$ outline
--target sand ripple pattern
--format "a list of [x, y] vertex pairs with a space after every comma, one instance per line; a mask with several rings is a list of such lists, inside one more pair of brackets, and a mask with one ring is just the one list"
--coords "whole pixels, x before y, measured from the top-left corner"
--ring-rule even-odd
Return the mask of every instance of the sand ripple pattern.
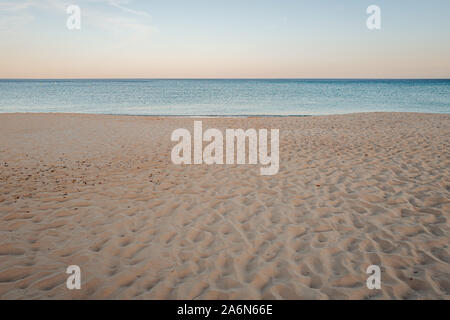
[[[450, 116], [400, 113], [374, 113], [296, 118], [203, 119], [203, 128], [280, 128], [280, 172], [275, 176], [259, 176], [259, 166], [177, 166], [170, 163], [171, 131], [181, 127], [192, 129], [193, 119], [55, 114], [1, 114], [0, 120], [0, 299], [384, 299], [450, 299], [450, 234], [449, 225], [450, 203]], [[82, 269], [82, 290], [67, 290], [65, 268], [73, 263]], [[382, 290], [366, 289], [366, 268], [373, 264], [381, 265]]]

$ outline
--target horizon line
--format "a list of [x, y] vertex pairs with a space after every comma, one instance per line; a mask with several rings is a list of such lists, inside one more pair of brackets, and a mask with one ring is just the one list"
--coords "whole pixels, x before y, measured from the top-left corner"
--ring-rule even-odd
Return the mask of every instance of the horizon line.
[[7, 80], [48, 80], [52, 81], [59, 80], [450, 80], [450, 77], [422, 78], [365, 78], [361, 77], [351, 78], [341, 78], [337, 77], [323, 78], [305, 78], [285, 77], [287, 78], [279, 77], [274, 78], [266, 77], [238, 77], [234, 78], [230, 77], [218, 78], [211, 77], [197, 78], [188, 77], [184, 78], [180, 77], [168, 78], [157, 77], [153, 78], [137, 77], [136, 78], [130, 77], [113, 77], [107, 78], [97, 77], [87, 78], [77, 77], [75, 78], [0, 78], [0, 81]]

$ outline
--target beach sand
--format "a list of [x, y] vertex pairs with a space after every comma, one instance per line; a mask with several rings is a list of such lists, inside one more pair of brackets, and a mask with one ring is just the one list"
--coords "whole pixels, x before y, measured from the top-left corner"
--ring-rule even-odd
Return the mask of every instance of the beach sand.
[[[401, 113], [368, 113], [362, 114], [304, 117], [202, 118], [204, 128], [280, 128], [280, 169], [276, 176], [260, 176], [259, 165], [175, 165], [171, 163], [171, 132], [177, 128], [193, 129], [193, 118], [170, 118], [100, 115], [48, 114], [0, 114], [0, 299], [450, 299], [450, 115]], [[81, 290], [67, 290], [65, 270], [70, 264], [81, 267]], [[366, 268], [371, 265], [379, 265], [381, 269], [381, 290], [368, 290]]]

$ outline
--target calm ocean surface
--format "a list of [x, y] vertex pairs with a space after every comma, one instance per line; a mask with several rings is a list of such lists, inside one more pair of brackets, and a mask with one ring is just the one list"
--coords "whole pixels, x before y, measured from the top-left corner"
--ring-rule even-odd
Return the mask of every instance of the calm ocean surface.
[[336, 114], [359, 112], [386, 111], [438, 113], [450, 113], [450, 80], [133, 80], [0, 80], [0, 112], [64, 112], [110, 114], [155, 115], [303, 115]]

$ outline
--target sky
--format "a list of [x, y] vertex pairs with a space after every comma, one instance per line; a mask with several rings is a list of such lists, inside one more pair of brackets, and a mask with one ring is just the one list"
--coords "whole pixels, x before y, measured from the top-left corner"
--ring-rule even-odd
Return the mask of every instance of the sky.
[[[444, 0], [193, 0], [0, 0], [0, 78], [308, 78], [450, 78], [450, 1]], [[381, 10], [381, 30], [369, 30], [366, 25], [367, 9], [371, 5], [377, 5]], [[70, 15], [66, 12], [68, 5], [78, 5], [81, 11], [81, 29], [68, 30], [66, 23]]]

